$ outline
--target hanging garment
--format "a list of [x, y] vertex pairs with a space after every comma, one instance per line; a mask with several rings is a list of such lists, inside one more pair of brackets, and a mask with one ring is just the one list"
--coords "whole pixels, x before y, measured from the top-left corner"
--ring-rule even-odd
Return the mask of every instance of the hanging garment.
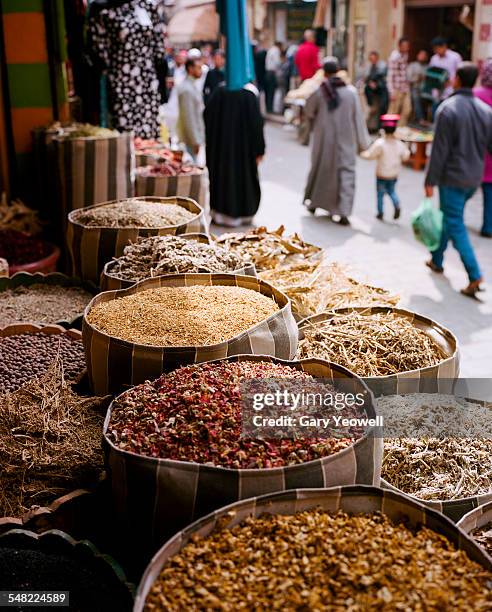
[[117, 6], [102, 9], [89, 24], [92, 44], [106, 71], [108, 83], [110, 112], [113, 118], [114, 127], [121, 131], [134, 131], [135, 135], [145, 138], [156, 138], [159, 134], [158, 114], [160, 102], [159, 82], [156, 68], [164, 54], [164, 46], [161, 17], [153, 0], [132, 0]]

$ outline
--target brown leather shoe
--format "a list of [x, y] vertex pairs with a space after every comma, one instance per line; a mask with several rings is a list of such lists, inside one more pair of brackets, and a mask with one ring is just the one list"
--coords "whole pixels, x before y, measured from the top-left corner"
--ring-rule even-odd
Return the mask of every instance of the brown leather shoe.
[[483, 279], [481, 278], [477, 280], [469, 283], [469, 285], [465, 288], [461, 290], [461, 293], [466, 296], [469, 297], [475, 298], [477, 293], [483, 291], [484, 289], [480, 286], [483, 281]]
[[430, 260], [426, 262], [426, 266], [429, 267], [432, 271], [436, 273], [441, 274], [444, 272], [444, 268], [438, 266], [431, 260]]

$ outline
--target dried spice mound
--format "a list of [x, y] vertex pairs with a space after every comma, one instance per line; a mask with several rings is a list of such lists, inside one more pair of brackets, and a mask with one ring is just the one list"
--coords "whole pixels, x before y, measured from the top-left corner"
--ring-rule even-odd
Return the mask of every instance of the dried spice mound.
[[492, 555], [492, 521], [483, 526], [475, 528], [470, 534], [480, 546], [482, 546], [491, 557]]
[[349, 438], [309, 438], [268, 440], [241, 438], [242, 425], [240, 383], [246, 378], [256, 379], [294, 378], [306, 384], [315, 379], [308, 374], [288, 366], [263, 362], [221, 362], [183, 367], [162, 376], [154, 382], [147, 382], [130, 390], [114, 401], [107, 436], [119, 449], [147, 456], [213, 465], [237, 469], [278, 467], [298, 464], [333, 454], [350, 445], [363, 433], [361, 429], [352, 428], [353, 436]]
[[27, 286], [20, 286], [0, 292], [0, 327], [22, 322], [31, 322], [41, 324], [55, 323], [59, 321], [70, 321], [82, 313], [93, 296], [82, 288], [38, 283]]
[[196, 213], [191, 212], [179, 205], [134, 199], [129, 199], [87, 210], [83, 209], [75, 215], [75, 221], [87, 227], [142, 227], [159, 228], [186, 223], [197, 216]]
[[394, 439], [385, 439], [382, 472], [382, 477], [400, 490], [424, 500], [448, 500], [483, 494], [492, 493], [492, 440], [486, 439], [456, 438], [399, 438]]
[[163, 287], [142, 291], [138, 293], [98, 304], [90, 310], [86, 320], [96, 328], [111, 336], [135, 343], [156, 346], [196, 346], [211, 345], [231, 339], [266, 319], [279, 310], [274, 300], [253, 290], [240, 287], [215, 285], [211, 286], [193, 285], [185, 287]]
[[91, 487], [97, 483], [104, 468], [104, 460], [101, 445], [101, 431], [104, 418], [105, 400], [96, 397], [84, 398], [76, 394], [64, 377], [61, 359], [57, 358], [43, 376], [31, 380], [15, 392], [3, 395], [0, 402], [0, 463], [2, 467], [0, 474], [0, 516], [19, 516], [33, 505], [48, 505], [56, 498], [78, 488]]
[[464, 551], [457, 550], [445, 537], [425, 527], [414, 533], [403, 524], [395, 524], [386, 516], [379, 513], [350, 516], [341, 511], [332, 515], [316, 509], [292, 515], [263, 515], [258, 518], [251, 517], [229, 530], [220, 525], [206, 538], [195, 537], [165, 565], [145, 601], [145, 612], [176, 612], [184, 610], [280, 610], [284, 611], [317, 610], [457, 610], [462, 611], [490, 609], [492, 573], [470, 560]]
[[440, 346], [428, 335], [405, 318], [394, 313], [364, 314], [354, 311], [346, 314], [337, 314], [327, 320], [314, 323], [309, 323], [302, 328], [305, 338], [299, 342], [299, 358], [318, 357], [346, 367], [362, 377], [389, 375], [434, 366], [448, 357]]
[[74, 382], [79, 380], [85, 368], [85, 355], [82, 340], [75, 339], [66, 334], [56, 334], [34, 333], [29, 332], [21, 334], [0, 337], [0, 394], [14, 391], [20, 387], [29, 380], [46, 372], [54, 360], [58, 357], [62, 360], [66, 380]]
[[107, 271], [111, 276], [121, 279], [136, 282], [148, 278], [173, 273], [224, 272], [231, 272], [239, 269], [242, 265], [240, 258], [236, 255], [219, 246], [204, 243], [175, 236], [154, 236], [146, 238], [139, 238], [137, 242], [125, 247], [123, 256], [116, 259], [108, 266]]
[[11, 266], [33, 263], [49, 256], [53, 251], [53, 247], [39, 238], [33, 237], [16, 230], [0, 230], [0, 258], [6, 259]]

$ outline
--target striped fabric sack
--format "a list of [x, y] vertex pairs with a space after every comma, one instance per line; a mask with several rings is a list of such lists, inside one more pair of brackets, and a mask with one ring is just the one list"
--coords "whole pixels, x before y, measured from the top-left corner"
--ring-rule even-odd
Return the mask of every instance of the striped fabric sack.
[[188, 197], [197, 201], [205, 211], [209, 211], [209, 180], [207, 168], [202, 168], [200, 172], [196, 174], [186, 174], [175, 176], [164, 176], [146, 175], [147, 171], [145, 167], [137, 168], [135, 183], [135, 192], [137, 196], [153, 196], [164, 197], [175, 196]]
[[470, 511], [460, 519], [460, 520], [457, 524], [468, 536], [474, 529], [482, 527], [492, 522], [492, 500]]
[[331, 318], [336, 315], [356, 311], [367, 315], [381, 313], [394, 313], [405, 318], [428, 335], [443, 349], [447, 357], [436, 365], [386, 376], [368, 377], [364, 379], [376, 396], [423, 392], [445, 392], [452, 393], [452, 388], [459, 373], [460, 358], [459, 353], [458, 341], [452, 332], [433, 320], [411, 311], [399, 308], [379, 306], [369, 307], [341, 308], [328, 313], [323, 313], [306, 318], [299, 322], [300, 338], [303, 338], [303, 328]]
[[[188, 198], [173, 198], [138, 198], [165, 204], [176, 204], [197, 215], [186, 223], [158, 228], [132, 227], [126, 228], [85, 226], [78, 222], [79, 211], [73, 211], [68, 214], [67, 242], [72, 264], [72, 274], [98, 285], [104, 265], [115, 257], [121, 256], [125, 246], [141, 237], [170, 234], [178, 235], [190, 233], [208, 233], [208, 224], [202, 208], [194, 201]], [[114, 200], [93, 206], [102, 206], [115, 203]]]
[[143, 166], [156, 165], [159, 161], [159, 156], [147, 153], [143, 153], [137, 150], [135, 155], [136, 161], [136, 167], [138, 168]]
[[123, 133], [116, 137], [102, 138], [83, 137], [74, 139], [54, 138], [55, 156], [57, 169], [59, 197], [62, 207], [63, 218], [72, 210], [112, 200], [127, 198], [133, 195], [134, 168], [135, 160], [133, 145], [133, 137], [131, 133]]
[[[107, 460], [112, 476], [113, 500], [124, 531], [135, 536], [134, 546], [145, 547], [144, 555], [149, 555], [171, 535], [193, 521], [229, 503], [259, 495], [301, 487], [319, 488], [350, 484], [379, 485], [382, 459], [382, 439], [371, 429], [351, 446], [324, 458], [292, 466], [264, 469], [234, 469], [174, 460], [145, 457], [119, 449], [106, 437], [111, 416], [112, 404], [109, 408], [103, 429]], [[354, 393], [364, 393], [367, 399], [365, 408], [368, 418], [376, 418], [372, 395], [363, 381], [345, 368], [316, 359], [287, 362], [258, 355], [254, 360], [284, 363], [317, 377], [331, 381], [335, 388]], [[252, 360], [251, 356], [228, 357], [229, 361]]]
[[343, 486], [326, 489], [314, 490], [309, 488], [293, 490], [249, 499], [229, 505], [197, 521], [178, 533], [163, 546], [149, 563], [138, 588], [133, 612], [143, 612], [147, 596], [164, 565], [184, 547], [194, 536], [207, 537], [220, 523], [221, 527], [231, 529], [249, 517], [258, 517], [265, 513], [289, 515], [312, 509], [320, 509], [330, 513], [335, 513], [339, 510], [352, 514], [381, 512], [396, 522], [405, 522], [408, 527], [416, 529], [424, 526], [442, 535], [457, 548], [466, 552], [469, 558], [477, 562], [487, 571], [492, 571], [492, 559], [469, 537], [462, 532], [448, 519], [439, 513], [398, 494], [369, 486]]
[[[95, 296], [86, 309], [82, 326], [88, 372], [91, 386], [96, 395], [119, 392], [130, 386], [140, 384], [146, 380], [156, 378], [163, 372], [172, 370], [179, 366], [219, 359], [239, 354], [268, 355], [289, 360], [295, 357], [298, 343], [298, 327], [292, 314], [290, 300], [281, 292], [267, 283], [252, 276], [229, 274], [190, 274], [169, 275], [142, 281], [127, 289], [105, 292]], [[263, 321], [229, 340], [216, 344], [203, 346], [163, 347], [136, 344], [112, 337], [94, 328], [87, 320], [87, 315], [96, 304], [159, 287], [181, 287], [194, 285], [214, 286], [221, 285], [241, 287], [255, 291], [273, 299], [280, 309]]]
[[[101, 291], [106, 291], [124, 289], [130, 287], [136, 283], [134, 281], [126, 280], [120, 278], [111, 273], [112, 261], [105, 264], [101, 277], [100, 283]], [[179, 236], [188, 240], [194, 240], [203, 244], [211, 244], [212, 242], [208, 235], [199, 233], [191, 233]], [[245, 263], [244, 266], [236, 270], [232, 271], [233, 274], [253, 276], [256, 276], [256, 269], [254, 264], [250, 263]]]

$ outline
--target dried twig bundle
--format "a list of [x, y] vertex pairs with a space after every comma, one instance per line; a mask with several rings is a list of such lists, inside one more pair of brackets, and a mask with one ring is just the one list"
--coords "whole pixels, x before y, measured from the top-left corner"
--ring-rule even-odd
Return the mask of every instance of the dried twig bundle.
[[393, 375], [402, 372], [415, 370], [435, 365], [447, 357], [442, 348], [428, 335], [405, 318], [393, 312], [367, 314], [357, 311], [335, 314], [331, 318], [314, 323], [307, 321], [302, 330], [304, 337], [299, 344], [299, 358], [318, 357], [346, 367], [361, 377]]

